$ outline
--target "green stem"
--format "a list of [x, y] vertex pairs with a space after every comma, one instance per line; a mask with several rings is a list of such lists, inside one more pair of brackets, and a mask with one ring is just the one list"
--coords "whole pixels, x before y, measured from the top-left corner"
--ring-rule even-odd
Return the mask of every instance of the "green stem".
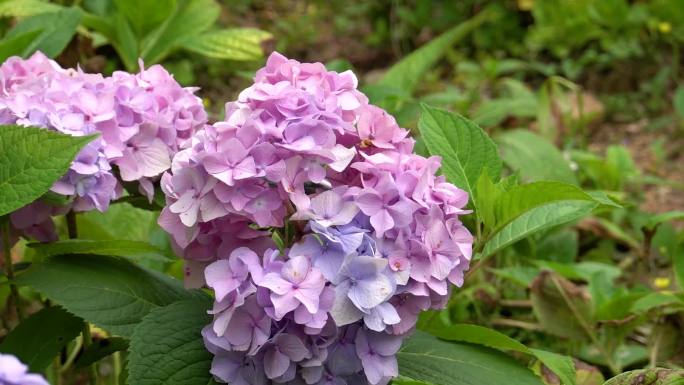
[[52, 368], [53, 370], [53, 377], [54, 385], [62, 385], [62, 379], [61, 375], [62, 371], [60, 359], [59, 355], [54, 359]]
[[121, 360], [121, 353], [116, 351], [113, 355], [113, 384], [114, 384], [118, 385], [120, 381], [119, 376], [122, 369]]
[[82, 347], [83, 342], [83, 338], [77, 338], [76, 341], [75, 345], [68, 357], [66, 361], [62, 367], [60, 371], [63, 373], [67, 371], [72, 365], [78, 356]]
[[[83, 350], [85, 351], [91, 346], [93, 342], [89, 323], [85, 322], [82, 332], [83, 340]], [[97, 372], [96, 363], [91, 364], [89, 367], [90, 374], [89, 379], [89, 385], [95, 385], [98, 383], [97, 379], [98, 377]]]
[[20, 321], [24, 319], [24, 313], [20, 302], [20, 298], [17, 286], [13, 283], [14, 275], [10, 241], [10, 225], [9, 218], [0, 218], [2, 225], [2, 239], [5, 267], [5, 273], [10, 285], [10, 298], [16, 309], [17, 315]]

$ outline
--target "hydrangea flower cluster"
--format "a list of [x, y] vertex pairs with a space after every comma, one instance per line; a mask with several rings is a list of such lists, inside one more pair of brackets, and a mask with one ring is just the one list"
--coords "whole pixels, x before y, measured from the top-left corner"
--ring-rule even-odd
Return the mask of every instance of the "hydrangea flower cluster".
[[68, 207], [52, 207], [36, 202], [10, 215], [14, 231], [41, 241], [54, 240], [53, 224], [49, 216], [69, 211], [107, 210], [110, 201], [122, 196], [122, 187], [111, 165], [117, 165], [121, 182], [139, 182], [139, 187], [151, 200], [154, 193], [153, 181], [170, 168], [172, 158], [183, 142], [189, 139], [194, 131], [206, 123], [206, 115], [201, 100], [193, 94], [195, 89], [181, 87], [166, 70], [157, 64], [136, 74], [116, 71], [110, 78], [97, 74], [87, 74], [80, 70], [64, 69], [39, 51], [27, 60], [14, 56], [0, 66], [0, 124], [13, 124], [42, 127], [73, 136], [100, 134], [98, 138], [91, 142], [79, 153], [66, 174], [51, 187], [52, 192], [73, 198]]
[[[178, 250], [187, 260], [188, 280], [214, 289], [213, 322], [202, 331], [206, 347], [215, 355], [211, 371], [217, 380], [235, 385], [282, 384], [385, 384], [398, 373], [396, 354], [404, 337], [412, 330], [421, 311], [445, 306], [449, 295], [449, 282], [460, 286], [471, 257], [473, 237], [459, 220], [469, 196], [436, 174], [441, 162], [438, 157], [426, 158], [413, 153], [414, 142], [387, 112], [369, 103], [367, 97], [357, 90], [357, 80], [352, 72], [328, 72], [322, 64], [299, 63], [274, 52], [255, 78], [255, 83], [240, 94], [237, 101], [226, 104], [226, 119], [198, 131], [173, 160], [171, 171], [163, 175], [161, 184], [168, 200], [158, 222], [172, 235]], [[277, 246], [271, 237], [287, 241], [294, 232], [296, 242]]]
[[28, 373], [28, 367], [22, 363], [14, 356], [7, 354], [0, 354], [0, 385], [49, 385], [48, 383], [41, 375]]

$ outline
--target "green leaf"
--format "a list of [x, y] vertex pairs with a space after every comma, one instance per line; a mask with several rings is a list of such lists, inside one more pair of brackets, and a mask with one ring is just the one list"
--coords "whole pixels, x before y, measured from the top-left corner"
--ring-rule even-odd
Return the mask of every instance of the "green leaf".
[[103, 17], [98, 19], [105, 19], [97, 24], [113, 35], [110, 38], [115, 49], [119, 55], [126, 69], [132, 72], [138, 70], [138, 63], [137, 61], [140, 56], [140, 50], [139, 43], [131, 26], [125, 16], [119, 13], [116, 13], [110, 18], [113, 23], [110, 30], [109, 20]]
[[651, 369], [635, 370], [621, 374], [607, 381], [604, 385], [684, 385], [684, 370], [679, 370], [660, 368], [653, 368]]
[[8, 58], [12, 56], [19, 56], [24, 52], [26, 48], [35, 38], [41, 34], [43, 30], [42, 27], [34, 30], [28, 31], [17, 35], [13, 37], [3, 39], [0, 43], [0, 61], [4, 62]]
[[494, 384], [519, 385], [542, 385], [542, 381], [528, 369], [504, 353], [485, 347], [463, 343], [449, 342], [440, 340], [424, 332], [417, 332], [406, 340], [397, 355], [401, 375], [420, 381], [424, 381], [442, 385], [471, 385]]
[[680, 85], [677, 89], [674, 96], [673, 101], [673, 106], [677, 114], [680, 118], [684, 118], [684, 86]]
[[214, 24], [219, 15], [220, 9], [214, 0], [178, 0], [176, 8], [172, 15], [159, 27], [153, 31], [143, 40], [142, 45], [141, 56], [148, 65], [160, 62], [163, 58], [181, 45], [184, 41], [193, 37], [211, 28]]
[[519, 240], [538, 232], [547, 229], [576, 220], [590, 214], [597, 205], [595, 201], [573, 200], [568, 201], [559, 201], [535, 207], [519, 216], [496, 232], [486, 243], [482, 252], [483, 257], [488, 256]]
[[162, 0], [148, 1], [126, 0], [114, 0], [117, 10], [123, 14], [130, 22], [132, 26], [139, 36], [143, 36], [148, 32], [158, 26], [172, 13], [175, 8], [176, 4], [175, 0]]
[[17, 284], [31, 286], [69, 311], [115, 334], [126, 337], [131, 335], [135, 326], [141, 321], [144, 316], [154, 309], [184, 299], [195, 297], [199, 294], [185, 290], [179, 282], [165, 275], [148, 270], [121, 258], [92, 255], [74, 255], [58, 255], [42, 263], [36, 264], [15, 279]]
[[55, 181], [65, 174], [75, 156], [80, 150], [84, 146], [95, 137], [91, 136], [75, 137], [32, 127], [10, 126], [0, 126], [0, 215], [4, 215], [19, 208], [35, 200], [48, 191]]
[[426, 72], [432, 68], [446, 53], [454, 44], [460, 40], [487, 21], [491, 19], [493, 15], [491, 12], [482, 12], [477, 15], [444, 33], [410, 54], [391, 67], [375, 85], [382, 87], [387, 87], [400, 89], [411, 95]]
[[674, 246], [678, 250], [674, 252], [672, 257], [673, 263], [673, 268], [677, 282], [679, 286], [680, 290], [684, 290], [684, 248], [680, 246], [680, 247]]
[[77, 220], [79, 232], [79, 238], [95, 240], [117, 240], [124, 239], [145, 242], [149, 242], [151, 231], [158, 227], [156, 220], [158, 214], [154, 212], [137, 208], [127, 203], [119, 203], [111, 205], [107, 211], [103, 213], [94, 210], [89, 212], [81, 213], [77, 216]]
[[49, 257], [57, 255], [70, 254], [87, 254], [111, 256], [127, 257], [133, 260], [140, 259], [148, 259], [165, 262], [168, 262], [170, 258], [165, 254], [164, 250], [145, 242], [125, 240], [111, 240], [101, 241], [74, 239], [48, 243], [42, 243], [36, 242], [27, 244], [28, 247], [34, 249], [43, 257]]
[[90, 365], [116, 352], [128, 350], [129, 344], [128, 340], [120, 337], [112, 337], [93, 341], [92, 345], [85, 349], [81, 355], [77, 359], [73, 365], [77, 368], [82, 368]]
[[6, 1], [0, 2], [0, 17], [26, 17], [44, 13], [55, 12], [64, 8], [60, 5], [51, 3], [47, 1], [37, 0], [8, 0]]
[[579, 201], [590, 202], [595, 206], [597, 205], [591, 197], [576, 186], [560, 182], [550, 181], [541, 181], [523, 185], [513, 186], [510, 190], [500, 195], [499, 199], [496, 203], [497, 223], [497, 227], [501, 228], [532, 209], [541, 206], [557, 202], [566, 202]]
[[684, 220], [684, 211], [670, 211], [663, 213], [654, 215], [650, 217], [647, 223], [646, 227], [649, 229], [653, 229], [662, 223], [677, 220]]
[[575, 365], [572, 358], [567, 356], [543, 350], [530, 348], [531, 353], [550, 370], [557, 375], [563, 385], [573, 385], [577, 384], [577, 374]]
[[422, 104], [422, 113], [418, 125], [422, 137], [431, 155], [441, 156], [443, 171], [449, 181], [468, 192], [475, 207], [477, 207], [478, 196], [474, 195], [475, 187], [480, 176], [485, 170], [493, 182], [497, 182], [500, 178], [502, 162], [498, 155], [496, 146], [483, 130], [473, 123], [460, 115]]
[[575, 385], [575, 368], [571, 358], [542, 350], [532, 349], [498, 331], [481, 326], [465, 324], [456, 324], [448, 326], [440, 325], [430, 329], [429, 332], [437, 337], [451, 341], [456, 341], [467, 342], [501, 350], [510, 350], [531, 355], [535, 357], [545, 365], [559, 377], [564, 385]]
[[476, 183], [475, 189], [478, 199], [477, 198], [475, 209], [479, 218], [487, 229], [494, 228], [496, 224], [496, 219], [495, 204], [500, 198], [500, 197], [505, 191], [500, 182], [495, 184], [490, 178], [486, 169], [480, 174], [480, 175]]
[[594, 325], [593, 320], [592, 305], [588, 293], [582, 288], [550, 271], [543, 271], [532, 284], [530, 291], [530, 297], [532, 301], [534, 313], [546, 332], [561, 337], [582, 340], [586, 339], [593, 330]]
[[617, 198], [612, 196], [608, 193], [604, 191], [596, 190], [592, 190], [588, 191], [585, 191], [586, 193], [599, 203], [604, 206], [614, 208], [621, 208], [623, 207], [620, 202]]
[[188, 50], [210, 57], [221, 59], [241, 61], [250, 61], [262, 59], [263, 53], [260, 44], [264, 41], [272, 37], [270, 33], [258, 29], [250, 28], [234, 28], [208, 32], [203, 34], [190, 37], [182, 43], [182, 47]]
[[31, 42], [24, 50], [22, 55], [27, 56], [36, 51], [40, 51], [49, 57], [54, 57], [60, 54], [70, 41], [74, 35], [82, 17], [82, 11], [76, 7], [64, 8], [58, 11], [49, 13], [41, 13], [25, 18], [18, 23], [7, 33], [6, 38], [11, 38], [38, 29], [42, 29], [42, 33]]
[[679, 297], [673, 294], [665, 293], [654, 292], [646, 295], [633, 302], [631, 309], [630, 308], [631, 312], [637, 313], [646, 312], [654, 308], [673, 304], [678, 305], [681, 307], [684, 306], [684, 301]]
[[128, 360], [129, 383], [139, 385], [167, 385], [208, 384], [211, 380], [210, 371], [212, 356], [205, 348], [200, 330], [211, 322], [211, 316], [206, 313], [212, 304], [207, 300], [196, 299], [178, 302], [163, 308], [159, 308], [149, 313], [136, 328], [131, 338], [130, 354]]
[[391, 384], [394, 385], [434, 385], [434, 384], [422, 381], [415, 380], [404, 376], [400, 376], [392, 380]]
[[511, 116], [523, 118], [532, 118], [536, 116], [537, 110], [537, 102], [536, 98], [505, 97], [486, 101], [481, 104], [473, 115], [473, 122], [484, 127], [492, 127], [500, 125], [507, 117]]
[[561, 153], [553, 144], [542, 137], [527, 130], [513, 130], [504, 132], [496, 138], [504, 161], [508, 167], [519, 172], [522, 178], [527, 181], [548, 180], [555, 180], [572, 184], [577, 184], [577, 180], [568, 162]]
[[53, 360], [67, 344], [79, 334], [83, 326], [83, 321], [59, 307], [49, 307], [41, 310], [23, 321], [5, 337], [0, 347], [0, 352], [15, 355], [24, 363], [29, 366], [31, 372], [42, 372]]
[[430, 334], [445, 340], [467, 342], [501, 350], [511, 350], [531, 354], [529, 349], [523, 344], [495, 330], [477, 325], [463, 324], [455, 324], [451, 325], [434, 325], [428, 330]]
[[511, 266], [509, 267], [504, 267], [497, 269], [488, 269], [493, 273], [499, 277], [510, 280], [510, 281], [519, 285], [527, 289], [529, 286], [539, 273], [539, 269], [533, 267], [523, 266]]

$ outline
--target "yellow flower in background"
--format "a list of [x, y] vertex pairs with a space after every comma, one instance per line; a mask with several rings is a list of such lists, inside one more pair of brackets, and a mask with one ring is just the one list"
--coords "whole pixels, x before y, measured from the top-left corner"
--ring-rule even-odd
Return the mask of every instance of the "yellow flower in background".
[[205, 108], [209, 108], [211, 105], [211, 101], [207, 98], [203, 98], [202, 101]]
[[666, 34], [670, 33], [672, 30], [672, 25], [668, 22], [661, 22], [658, 24], [658, 28], [661, 33]]
[[518, 0], [517, 3], [518, 9], [524, 11], [529, 11], [533, 8], [534, 4], [534, 0]]
[[667, 277], [658, 277], [654, 279], [653, 284], [657, 289], [665, 289], [669, 287], [671, 282], [671, 280]]

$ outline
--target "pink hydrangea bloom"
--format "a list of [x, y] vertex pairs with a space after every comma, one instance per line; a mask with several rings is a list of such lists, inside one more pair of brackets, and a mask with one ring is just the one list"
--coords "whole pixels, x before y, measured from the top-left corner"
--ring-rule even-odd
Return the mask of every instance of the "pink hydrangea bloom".
[[[211, 373], [220, 381], [235, 384], [387, 384], [397, 373], [396, 353], [403, 337], [412, 330], [421, 311], [446, 305], [450, 283], [461, 285], [472, 254], [472, 237], [458, 217], [466, 213], [467, 194], [435, 174], [441, 165], [438, 157], [426, 158], [413, 153], [414, 142], [389, 114], [371, 104], [358, 89], [355, 74], [327, 71], [321, 63], [299, 63], [274, 52], [256, 74], [254, 84], [240, 93], [237, 101], [226, 103], [226, 119], [198, 130], [173, 159], [170, 171], [161, 178], [167, 201], [159, 223], [171, 234], [177, 248], [187, 260], [193, 277], [206, 265], [204, 279], [192, 281], [215, 289], [214, 322], [203, 330], [206, 347], [215, 355]], [[295, 233], [295, 243], [277, 250], [271, 236]]]
[[27, 60], [13, 56], [0, 66], [0, 124], [13, 124], [42, 127], [73, 136], [100, 134], [78, 154], [67, 174], [54, 184], [52, 191], [73, 198], [73, 209], [77, 211], [97, 210], [105, 211], [111, 201], [121, 196], [122, 188], [112, 166], [117, 166], [122, 182], [138, 181], [143, 192], [151, 198], [153, 191], [152, 181], [168, 169], [172, 158], [183, 142], [190, 138], [194, 131], [206, 123], [206, 115], [201, 102], [193, 93], [195, 89], [182, 87], [158, 64], [135, 74], [116, 72], [110, 77], [85, 73], [79, 69], [64, 69], [38, 51]]

